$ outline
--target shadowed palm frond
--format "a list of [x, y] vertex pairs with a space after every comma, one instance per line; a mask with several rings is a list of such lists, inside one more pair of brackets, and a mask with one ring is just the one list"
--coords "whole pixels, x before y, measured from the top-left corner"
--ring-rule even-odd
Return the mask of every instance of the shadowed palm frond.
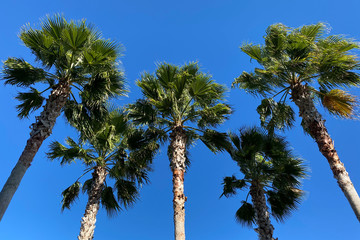
[[296, 210], [300, 202], [303, 195], [303, 191], [300, 190], [295, 188], [287, 188], [285, 189], [281, 189], [277, 191], [268, 191], [267, 196], [268, 194], [268, 201], [271, 207], [271, 213], [275, 218], [277, 221], [281, 221], [282, 222], [290, 215], [293, 210]]
[[240, 208], [236, 211], [235, 218], [237, 221], [238, 222], [244, 226], [248, 227], [252, 227], [255, 222], [255, 211], [252, 204], [242, 201], [242, 204]]
[[62, 201], [62, 205], [61, 210], [63, 211], [65, 208], [70, 209], [71, 206], [78, 197], [79, 191], [80, 191], [81, 183], [77, 181], [76, 182], [62, 192], [62, 197], [63, 197]]
[[16, 98], [18, 100], [22, 103], [16, 106], [18, 113], [18, 117], [20, 118], [24, 118], [29, 116], [29, 114], [38, 109], [41, 107], [45, 99], [45, 98], [41, 96], [41, 92], [34, 88], [30, 88], [30, 92], [19, 92]]
[[108, 215], [108, 216], [112, 216], [121, 210], [121, 208], [117, 202], [114, 195], [113, 190], [111, 187], [106, 187], [102, 190], [101, 199], [101, 203], [104, 208], [105, 208]]
[[226, 133], [216, 132], [218, 131], [208, 129], [208, 130], [205, 131], [201, 137], [200, 135], [200, 140], [213, 152], [215, 153], [224, 151], [228, 151], [230, 149], [231, 145], [229, 141], [228, 135]]
[[260, 105], [257, 108], [257, 112], [259, 113], [261, 122], [261, 126], [266, 129], [271, 133], [274, 133], [275, 129], [282, 130], [284, 131], [285, 129], [290, 128], [294, 125], [295, 119], [295, 114], [293, 110], [290, 106], [285, 103], [281, 102], [276, 102], [271, 98], [267, 98], [262, 100]]
[[122, 203], [122, 205], [126, 208], [130, 206], [138, 199], [139, 195], [138, 189], [137, 188], [134, 182], [125, 180], [123, 179], [117, 179], [115, 185], [115, 186], [117, 193], [117, 200]]
[[237, 190], [241, 190], [243, 188], [247, 187], [247, 184], [245, 180], [244, 179], [238, 180], [234, 175], [230, 177], [225, 177], [222, 184], [223, 186], [223, 192], [220, 197], [225, 196], [225, 197], [229, 197], [235, 195]]

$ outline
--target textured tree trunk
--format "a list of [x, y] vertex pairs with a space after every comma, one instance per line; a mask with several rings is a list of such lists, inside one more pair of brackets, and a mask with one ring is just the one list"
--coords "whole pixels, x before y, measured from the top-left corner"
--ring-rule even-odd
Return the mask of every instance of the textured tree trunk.
[[358, 194], [352, 183], [343, 163], [340, 160], [336, 150], [335, 151], [334, 143], [329, 134], [325, 125], [325, 121], [315, 107], [309, 91], [306, 85], [297, 84], [292, 87], [292, 99], [299, 108], [299, 114], [302, 119], [302, 125], [306, 131], [308, 131], [315, 140], [321, 153], [327, 159], [334, 176], [337, 181], [339, 186], [345, 195], [353, 210], [358, 220], [360, 221], [360, 199]]
[[270, 221], [269, 213], [267, 208], [265, 196], [263, 188], [257, 182], [253, 182], [250, 187], [250, 193], [254, 207], [255, 213], [255, 217], [258, 228], [254, 230], [258, 233], [258, 235], [260, 240], [274, 240], [273, 235], [274, 228]]
[[101, 196], [103, 189], [105, 180], [108, 173], [105, 168], [101, 166], [97, 166], [92, 174], [93, 178], [93, 182], [89, 194], [89, 196], [84, 215], [82, 219], [81, 224], [80, 233], [77, 240], [91, 240], [93, 239], [96, 220], [96, 217], [99, 209]]
[[171, 135], [170, 133], [171, 140], [169, 148], [169, 155], [171, 163], [170, 165], [173, 175], [173, 180], [172, 178], [173, 186], [173, 193], [174, 197], [173, 200], [174, 218], [174, 222], [175, 240], [185, 240], [185, 204], [186, 198], [184, 194], [184, 175], [185, 171], [186, 149], [186, 140], [187, 140], [185, 132], [182, 127], [177, 127], [173, 129]]
[[0, 194], [0, 222], [4, 214], [23, 177], [30, 166], [38, 150], [45, 139], [49, 137], [55, 124], [57, 118], [60, 114], [63, 107], [70, 93], [70, 87], [68, 82], [61, 82], [54, 88], [46, 102], [44, 109], [38, 117], [36, 117], [36, 122], [32, 124], [31, 128], [30, 137], [27, 141], [26, 145], [17, 163], [13, 169]]

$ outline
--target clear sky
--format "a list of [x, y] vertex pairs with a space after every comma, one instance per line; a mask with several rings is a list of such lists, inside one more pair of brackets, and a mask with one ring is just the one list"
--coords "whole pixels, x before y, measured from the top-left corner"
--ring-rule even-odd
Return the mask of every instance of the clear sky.
[[[237, 48], [244, 42], [263, 43], [264, 30], [271, 24], [280, 22], [291, 27], [326, 21], [332, 28], [332, 34], [342, 34], [360, 40], [360, 2], [356, 0], [295, 0], [291, 1], [191, 0], [174, 1], [170, 0], [84, 1], [55, 0], [51, 1], [2, 0], [0, 10], [0, 60], [4, 62], [9, 56], [22, 57], [32, 63], [34, 59], [17, 37], [21, 26], [27, 23], [36, 24], [47, 14], [62, 13], [69, 19], [86, 19], [97, 26], [103, 33], [104, 37], [115, 40], [123, 44], [126, 50], [122, 60], [131, 93], [115, 102], [120, 106], [134, 101], [142, 95], [134, 83], [143, 71], [153, 72], [157, 62], [165, 61], [176, 64], [182, 64], [191, 61], [199, 61], [203, 71], [210, 73], [217, 81], [230, 87], [232, 80], [245, 70], [250, 71], [255, 65]], [[60, 116], [51, 136], [44, 142], [15, 195], [0, 225], [0, 240], [20, 240], [24, 239], [53, 240], [76, 239], [88, 196], [82, 195], [70, 211], [60, 212], [61, 192], [81, 175], [83, 168], [79, 163], [62, 167], [56, 162], [51, 162], [44, 157], [51, 140], [63, 142], [66, 136], [76, 136], [75, 132], [65, 124], [64, 118]], [[326, 159], [319, 153], [315, 141], [304, 134], [297, 118], [296, 127], [286, 133], [294, 151], [305, 159], [307, 165], [311, 170], [309, 178], [305, 180], [303, 188], [306, 192], [306, 197], [298, 210], [283, 223], [275, 224], [274, 236], [280, 239], [303, 240], [334, 239], [359, 239], [360, 227], [350, 207], [332, 175]], [[192, 164], [185, 177], [185, 191], [188, 198], [186, 205], [186, 239], [199, 240], [227, 240], [256, 239], [256, 234], [252, 229], [244, 228], [234, 221], [234, 215], [245, 195], [240, 194], [230, 199], [220, 198], [222, 178], [240, 171], [227, 155], [214, 155], [199, 142], [191, 150]], [[142, 187], [140, 200], [129, 210], [111, 218], [107, 217], [104, 209], [99, 210], [94, 239], [158, 240], [168, 240], [173, 238], [171, 175], [165, 147], [156, 158], [150, 178], [151, 184]], [[0, 84], [0, 146], [1, 150], [0, 187], [2, 187], [19, 157], [29, 135], [29, 126], [34, 120], [37, 112], [28, 119], [19, 120], [16, 115], [14, 96], [18, 89]], [[345, 165], [356, 188], [360, 191], [360, 150], [358, 137], [360, 133], [359, 121], [335, 119], [323, 111], [326, 124], [341, 158]], [[255, 108], [261, 101], [236, 88], [228, 92], [228, 101], [236, 111], [220, 129], [224, 131], [237, 129], [245, 125], [259, 125], [259, 120]], [[360, 90], [351, 90], [355, 94], [360, 95]]]

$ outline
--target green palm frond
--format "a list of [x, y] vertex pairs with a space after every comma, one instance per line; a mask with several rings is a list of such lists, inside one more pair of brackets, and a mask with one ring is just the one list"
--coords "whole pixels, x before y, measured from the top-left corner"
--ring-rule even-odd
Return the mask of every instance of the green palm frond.
[[240, 208], [236, 211], [235, 218], [237, 221], [238, 222], [244, 226], [248, 227], [252, 227], [255, 222], [255, 211], [253, 205], [244, 201], [242, 201], [242, 204]]
[[170, 64], [164, 63], [163, 63], [159, 65], [156, 71], [156, 76], [159, 81], [160, 85], [165, 89], [171, 88], [173, 84], [172, 84], [175, 80], [177, 77], [178, 67]]
[[293, 126], [295, 121], [295, 114], [293, 110], [290, 106], [283, 102], [277, 102], [271, 98], [266, 98], [261, 101], [261, 104], [257, 108], [257, 112], [259, 113], [262, 127], [273, 133], [275, 129], [284, 130]]
[[30, 92], [19, 92], [16, 98], [18, 100], [22, 103], [16, 106], [18, 113], [18, 117], [21, 118], [28, 117], [30, 113], [40, 108], [42, 105], [45, 98], [41, 96], [41, 94], [37, 89], [33, 88], [31, 88]]
[[65, 164], [69, 164], [77, 159], [83, 160], [82, 161], [86, 164], [92, 164], [95, 160], [96, 158], [92, 155], [92, 151], [93, 150], [81, 148], [83, 147], [75, 142], [75, 141], [68, 137], [66, 142], [70, 147], [68, 148], [56, 141], [51, 143], [49, 147], [50, 149], [48, 153], [47, 152], [47, 156], [50, 160], [54, 160], [58, 159], [61, 160], [60, 163], [61, 165]]
[[262, 50], [260, 45], [247, 44], [243, 44], [240, 48], [243, 52], [260, 63], [262, 61], [263, 55]]
[[157, 114], [158, 114], [156, 110], [150, 102], [146, 100], [140, 99], [133, 104], [128, 105], [127, 110], [128, 108], [129, 113], [129, 117], [133, 120], [135, 124], [144, 125], [148, 125], [152, 126], [153, 125], [157, 126]]
[[114, 195], [113, 190], [111, 187], [106, 187], [102, 190], [101, 199], [101, 203], [104, 208], [105, 208], [108, 215], [108, 216], [112, 216], [121, 210], [121, 208], [117, 202]]
[[344, 118], [352, 118], [354, 115], [355, 108], [357, 107], [358, 103], [357, 98], [354, 96], [345, 91], [338, 89], [333, 89], [329, 91], [327, 91], [323, 90], [317, 93], [321, 101], [321, 103], [327, 111], [328, 110], [331, 114]]
[[270, 82], [267, 81], [257, 74], [253, 73], [248, 73], [244, 71], [239, 77], [234, 80], [232, 84], [232, 88], [237, 87], [238, 87], [255, 96], [258, 96], [265, 97], [269, 94], [270, 94], [274, 91], [272, 87]]
[[244, 179], [238, 180], [234, 175], [230, 177], [225, 177], [222, 184], [223, 186], [223, 192], [220, 197], [225, 196], [225, 197], [229, 197], [235, 195], [237, 190], [241, 190], [243, 188], [247, 187], [247, 184], [245, 180]]
[[76, 182], [62, 192], [62, 197], [63, 197], [62, 201], [62, 205], [61, 210], [63, 211], [65, 208], [70, 209], [71, 206], [78, 197], [79, 191], [80, 191], [81, 183], [77, 181]]
[[203, 129], [209, 127], [215, 127], [219, 125], [229, 118], [228, 117], [232, 112], [232, 111], [229, 105], [223, 103], [219, 103], [214, 106], [206, 107], [205, 107], [201, 110], [197, 111], [200, 117], [197, 123], [198, 126]]
[[3, 76], [3, 80], [4, 78], [6, 84], [14, 85], [20, 87], [28, 87], [38, 82], [47, 82], [48, 77], [47, 76], [47, 72], [40, 68], [36, 68], [24, 60], [19, 58], [8, 58], [4, 63]]

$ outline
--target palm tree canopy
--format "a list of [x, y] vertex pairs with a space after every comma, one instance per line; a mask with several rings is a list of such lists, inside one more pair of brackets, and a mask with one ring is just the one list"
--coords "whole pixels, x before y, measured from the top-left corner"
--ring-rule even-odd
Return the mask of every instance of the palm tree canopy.
[[[254, 95], [265, 98], [257, 110], [261, 116], [262, 125], [268, 128], [277, 128], [281, 129], [292, 126], [294, 118], [294, 111], [285, 103], [293, 85], [300, 84], [305, 84], [314, 95], [329, 112], [338, 116], [348, 118], [353, 115], [356, 104], [356, 98], [345, 91], [338, 89], [359, 85], [360, 79], [359, 74], [353, 70], [359, 70], [359, 63], [354, 51], [360, 47], [356, 42], [339, 35], [325, 36], [329, 29], [322, 23], [311, 25], [306, 25], [299, 28], [293, 29], [281, 24], [270, 25], [266, 31], [264, 45], [245, 44], [241, 47], [242, 51], [252, 58], [256, 60], [260, 67], [249, 73], [244, 71], [233, 83], [233, 87], [237, 86]], [[281, 98], [277, 101], [272, 100], [277, 96]]]
[[93, 122], [92, 135], [88, 135], [87, 132], [83, 133], [81, 138], [78, 142], [68, 137], [66, 141], [67, 147], [56, 141], [51, 143], [50, 150], [47, 154], [48, 158], [52, 160], [59, 159], [61, 165], [69, 164], [79, 159], [86, 167], [85, 173], [78, 178], [72, 185], [63, 192], [62, 209], [69, 208], [78, 196], [81, 186], [84, 193], [90, 190], [93, 179], [91, 177], [82, 184], [78, 180], [97, 166], [105, 167], [109, 174], [110, 179], [114, 182], [114, 187], [110, 187], [105, 181], [105, 186], [102, 192], [101, 203], [110, 215], [121, 209], [120, 205], [126, 207], [132, 204], [138, 197], [138, 186], [148, 182], [148, 178], [147, 173], [150, 169], [150, 164], [159, 146], [154, 139], [152, 133], [148, 131], [144, 131], [138, 128], [134, 128], [125, 114], [119, 111], [112, 111], [106, 122], [106, 123]]
[[[305, 177], [305, 169], [300, 158], [296, 157], [289, 148], [287, 143], [284, 138], [274, 135], [269, 135], [257, 128], [241, 129], [239, 135], [232, 133], [229, 134], [232, 145], [228, 150], [229, 154], [239, 167], [240, 171], [243, 175], [243, 179], [237, 179], [234, 175], [230, 177], [225, 177], [223, 183], [223, 192], [221, 196], [229, 197], [236, 194], [237, 190], [241, 190], [249, 187], [254, 183], [264, 188], [268, 203], [271, 208], [271, 213], [276, 219], [281, 221], [294, 210], [301, 199], [303, 192], [298, 189], [301, 184], [300, 180]], [[251, 227], [254, 222], [255, 212], [251, 203], [249, 203], [246, 197], [236, 214], [236, 219], [241, 223]]]
[[[71, 98], [69, 99], [65, 108], [68, 112], [67, 116], [70, 121], [74, 119], [69, 112], [73, 113], [74, 115], [84, 113], [87, 111], [106, 110], [102, 105], [108, 98], [124, 94], [125, 90], [123, 73], [119, 69], [119, 64], [118, 59], [121, 55], [122, 47], [114, 41], [103, 39], [100, 32], [94, 28], [91, 24], [87, 24], [85, 20], [79, 21], [68, 21], [63, 17], [59, 15], [50, 17], [46, 17], [41, 23], [39, 29], [27, 25], [22, 28], [19, 36], [24, 45], [29, 48], [35, 57], [35, 61], [41, 65], [41, 67], [35, 67], [23, 59], [19, 58], [10, 58], [4, 62], [3, 76], [2, 77], [6, 84], [14, 85], [20, 87], [30, 89], [26, 92], [20, 92], [16, 98], [21, 102], [17, 107], [20, 118], [28, 117], [30, 113], [41, 107], [45, 98], [41, 95], [46, 91], [53, 88], [61, 82], [66, 82], [72, 86]], [[77, 93], [81, 101], [80, 105], [74, 97]], [[34, 87], [35, 83], [36, 85], [45, 89], [41, 91]]]
[[[144, 98], [136, 101], [136, 103], [128, 105], [129, 115], [138, 125], [146, 125], [152, 128], [160, 129], [164, 133], [178, 127], [185, 128], [189, 144], [198, 137], [214, 151], [219, 150], [213, 142], [221, 143], [226, 134], [220, 134], [210, 129], [223, 123], [231, 113], [231, 109], [229, 105], [224, 102], [226, 87], [215, 82], [210, 75], [201, 72], [197, 63], [190, 63], [180, 67], [166, 63], [161, 63], [154, 74], [144, 73], [136, 84], [141, 88]], [[206, 133], [200, 138], [199, 132]]]

